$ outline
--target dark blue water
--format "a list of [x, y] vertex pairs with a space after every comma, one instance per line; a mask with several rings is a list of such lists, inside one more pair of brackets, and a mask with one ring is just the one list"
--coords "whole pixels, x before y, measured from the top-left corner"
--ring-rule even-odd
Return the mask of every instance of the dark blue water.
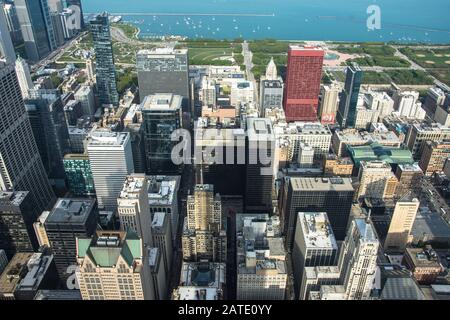
[[[83, 0], [84, 12], [95, 13], [102, 11], [123, 15], [123, 21], [135, 23], [141, 30], [141, 36], [181, 35], [191, 38], [206, 38], [231, 39], [241, 37], [248, 39], [274, 38], [284, 40], [324, 40], [347, 41], [385, 41], [450, 43], [450, 0], [247, 0]], [[381, 10], [381, 30], [368, 30], [366, 21], [369, 16], [366, 11], [369, 5], [378, 5]], [[181, 14], [174, 16], [164, 16], [157, 13]], [[137, 15], [127, 15], [127, 13], [137, 13]], [[149, 13], [152, 15], [139, 15], [142, 13]], [[231, 16], [223, 16], [219, 14], [231, 14]], [[204, 16], [198, 16], [194, 14], [207, 14]]]

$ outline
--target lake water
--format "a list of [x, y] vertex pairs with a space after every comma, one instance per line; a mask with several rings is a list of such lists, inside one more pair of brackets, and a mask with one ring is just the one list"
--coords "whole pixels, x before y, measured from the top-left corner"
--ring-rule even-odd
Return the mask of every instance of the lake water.
[[[277, 0], [82, 0], [84, 13], [97, 13], [103, 11], [122, 15], [123, 21], [133, 23], [141, 29], [141, 36], [181, 35], [191, 38], [204, 38], [231, 39], [241, 37], [248, 39], [276, 38], [282, 40], [323, 40], [346, 41], [390, 41], [440, 43], [450, 43], [450, 0]], [[381, 11], [381, 30], [369, 30], [366, 23], [369, 16], [366, 9], [371, 5], [378, 5]]]

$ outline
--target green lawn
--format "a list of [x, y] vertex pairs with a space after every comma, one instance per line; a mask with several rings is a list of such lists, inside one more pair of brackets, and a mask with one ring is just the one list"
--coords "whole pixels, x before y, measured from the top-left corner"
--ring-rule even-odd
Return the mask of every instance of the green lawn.
[[412, 60], [423, 67], [429, 69], [439, 68], [446, 69], [450, 69], [450, 49], [416, 49], [409, 47], [401, 48], [400, 51], [407, 56]]
[[111, 25], [114, 27], [116, 27], [122, 30], [127, 37], [131, 39], [136, 39], [136, 35], [138, 31], [138, 28], [130, 24], [124, 23], [115, 23]]
[[232, 56], [232, 48], [189, 48], [189, 56], [190, 64], [195, 65], [215, 64], [215, 63], [219, 62], [226, 63], [230, 61], [224, 60], [219, 59], [221, 58], [228, 57]]
[[385, 73], [398, 85], [432, 85], [434, 82], [432, 78], [425, 72], [418, 70], [389, 70]]

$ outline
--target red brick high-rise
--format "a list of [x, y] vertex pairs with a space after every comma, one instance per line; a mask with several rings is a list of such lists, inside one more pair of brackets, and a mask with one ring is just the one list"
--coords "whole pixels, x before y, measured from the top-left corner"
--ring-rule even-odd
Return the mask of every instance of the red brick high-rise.
[[284, 108], [287, 121], [317, 121], [318, 100], [320, 91], [320, 86], [322, 75], [322, 71], [324, 55], [324, 50], [318, 47], [308, 46], [301, 47], [299, 46], [290, 46], [288, 54], [288, 60], [284, 101]]

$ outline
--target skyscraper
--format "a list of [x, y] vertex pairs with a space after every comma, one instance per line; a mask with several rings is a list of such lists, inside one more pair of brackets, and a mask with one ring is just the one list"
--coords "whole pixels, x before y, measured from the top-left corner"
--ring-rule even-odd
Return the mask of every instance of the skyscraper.
[[288, 276], [286, 258], [286, 253], [283, 239], [280, 235], [279, 221], [277, 217], [270, 218], [268, 214], [240, 214], [236, 216], [236, 226], [237, 256], [236, 260], [237, 278], [237, 300], [284, 300], [286, 293], [286, 289]]
[[340, 85], [334, 83], [330, 85], [325, 85], [321, 87], [321, 91], [319, 111], [319, 116], [322, 124], [334, 124], [336, 119], [336, 115], [339, 103], [339, 94], [341, 90]]
[[372, 225], [364, 219], [357, 218], [353, 220], [345, 240], [341, 248], [338, 264], [341, 274], [342, 283], [345, 289], [345, 298], [348, 300], [363, 300], [369, 298], [375, 277], [377, 265], [377, 258], [379, 243], [375, 232]]
[[172, 263], [173, 255], [172, 228], [171, 219], [169, 214], [164, 212], [155, 212], [153, 215], [152, 225], [152, 229], [153, 245], [158, 248], [161, 254], [161, 258], [163, 262], [164, 272], [166, 275], [166, 280], [168, 280], [171, 275]]
[[297, 220], [298, 212], [326, 212], [336, 239], [337, 240], [344, 240], [354, 194], [354, 190], [350, 178], [342, 178], [338, 177], [326, 178], [292, 177], [287, 177], [283, 184], [280, 205], [280, 209], [281, 221], [284, 226], [284, 231], [286, 235], [288, 249], [292, 249], [293, 245]]
[[354, 128], [356, 121], [356, 110], [358, 102], [359, 92], [362, 81], [363, 73], [360, 67], [354, 62], [351, 66], [347, 67], [346, 78], [344, 89], [341, 95], [340, 102], [337, 115], [337, 121], [342, 128]]
[[129, 133], [121, 133], [96, 130], [88, 138], [87, 149], [97, 197], [99, 208], [104, 208], [107, 210], [115, 211], [117, 208], [117, 199], [122, 189], [125, 177], [134, 171], [130, 139]]
[[151, 300], [155, 299], [155, 295], [153, 283], [150, 279], [150, 271], [148, 250], [143, 244], [141, 239], [131, 229], [127, 232], [121, 231], [99, 231], [91, 237], [78, 237], [77, 244], [76, 258], [79, 268], [76, 274], [83, 300]]
[[247, 118], [247, 160], [245, 182], [245, 205], [247, 212], [267, 212], [271, 209], [272, 203], [273, 176], [275, 173], [275, 165], [276, 161], [275, 156], [275, 135], [273, 129], [272, 122], [267, 118]]
[[22, 93], [22, 97], [23, 99], [28, 98], [29, 94], [29, 90], [33, 88], [34, 86], [31, 76], [30, 72], [29, 67], [26, 61], [19, 56], [16, 61], [15, 66], [16, 73], [18, 78], [20, 88]]
[[296, 46], [289, 46], [285, 92], [284, 97], [284, 107], [287, 121], [313, 121], [317, 120], [318, 99], [320, 91], [320, 87], [324, 55], [324, 50], [317, 47], [306, 46], [302, 47]]
[[42, 163], [33, 134], [30, 122], [27, 116], [22, 98], [19, 84], [16, 75], [14, 66], [5, 64], [0, 62], [0, 100], [0, 126], [3, 133], [0, 137], [0, 165], [1, 169], [0, 182], [0, 188], [3, 190], [25, 190], [30, 192], [30, 198], [32, 210], [38, 215], [53, 205], [55, 198], [54, 194], [51, 188]]
[[411, 242], [410, 235], [420, 203], [418, 199], [413, 197], [412, 193], [406, 193], [396, 204], [389, 227], [388, 233], [384, 245], [385, 250], [401, 253], [405, 250], [407, 244]]
[[4, 5], [0, 4], [0, 58], [2, 57], [6, 58], [6, 62], [9, 63], [14, 63], [15, 61], [16, 55], [15, 53], [13, 44], [9, 30], [4, 10], [3, 10], [2, 6]]
[[65, 174], [67, 179], [68, 187], [69, 191], [74, 195], [80, 196], [84, 196], [95, 195], [95, 188], [89, 158], [87, 154], [65, 154], [63, 161]]
[[0, 6], [4, 8], [2, 8], [5, 14], [7, 24], [11, 37], [11, 39], [14, 45], [19, 45], [23, 43], [23, 38], [22, 33], [17, 15], [17, 13], [14, 2], [11, 0], [4, 0], [2, 4]]
[[182, 239], [183, 257], [184, 261], [198, 261], [206, 259], [212, 262], [225, 262], [227, 250], [226, 241], [226, 234], [222, 220], [222, 211], [221, 198], [219, 194], [214, 194], [214, 185], [195, 185], [194, 194], [188, 196], [187, 203], [187, 215], [184, 224]]
[[360, 185], [358, 191], [358, 198], [364, 197], [378, 199], [393, 198], [398, 181], [393, 173], [390, 165], [384, 161], [361, 161], [359, 176]]
[[184, 101], [183, 105], [187, 106], [185, 101], [189, 99], [189, 79], [188, 56], [186, 49], [156, 48], [152, 50], [140, 50], [137, 54], [137, 64], [139, 88], [139, 94], [142, 103], [147, 96], [159, 93], [173, 93], [171, 94], [182, 96]]
[[174, 164], [171, 156], [173, 147], [179, 142], [171, 140], [171, 134], [176, 130], [182, 128], [182, 96], [170, 94], [158, 94], [147, 96], [141, 104], [142, 110], [144, 130], [143, 128], [146, 159], [147, 174], [175, 174], [180, 171], [180, 167]]
[[25, 50], [29, 61], [36, 62], [44, 58], [52, 51], [56, 49], [56, 41], [49, 11], [47, 0], [14, 0], [19, 22], [22, 30], [22, 33], [25, 44]]
[[28, 192], [18, 191], [12, 192], [0, 192], [0, 248], [4, 249], [8, 257], [12, 258], [15, 253], [20, 252], [32, 252], [38, 249], [38, 243], [33, 228], [33, 223], [37, 217], [31, 209], [30, 205]]
[[100, 104], [112, 105], [117, 107], [119, 103], [119, 95], [117, 91], [116, 75], [110, 30], [109, 18], [108, 13], [104, 12], [104, 13], [97, 15], [94, 19], [90, 21], [90, 29], [93, 37], [94, 49], [96, 57], [96, 81]]
[[92, 236], [96, 231], [98, 220], [98, 212], [95, 198], [94, 199], [59, 198], [53, 209], [51, 211], [44, 224], [47, 234], [54, 256], [55, 263], [61, 280], [67, 279], [70, 275], [68, 268], [76, 265], [76, 239]]
[[324, 212], [317, 213], [299, 212], [298, 214], [294, 245], [292, 257], [292, 261], [294, 273], [294, 282], [295, 294], [298, 298], [300, 291], [304, 272], [306, 267], [331, 266], [335, 265], [337, 258], [338, 247], [326, 213]]
[[84, 29], [85, 25], [84, 20], [83, 9], [82, 5], [81, 0], [67, 0], [65, 1], [68, 8], [69, 8], [72, 6], [78, 7], [79, 8], [80, 20], [80, 25], [81, 29]]
[[148, 190], [148, 181], [145, 174], [133, 174], [126, 177], [123, 186], [122, 190], [117, 200], [118, 204], [118, 211], [121, 229], [125, 231], [132, 230], [141, 238], [145, 246], [150, 246], [153, 242], [151, 224], [152, 221], [149, 209]]
[[63, 162], [64, 154], [70, 150], [68, 130], [64, 115], [64, 110], [62, 101], [57, 90], [53, 93], [47, 94], [50, 92], [39, 90], [35, 90], [32, 94], [34, 98], [25, 100], [25, 106], [32, 128], [34, 137], [45, 169], [52, 185], [60, 189], [65, 189], [65, 178]]

